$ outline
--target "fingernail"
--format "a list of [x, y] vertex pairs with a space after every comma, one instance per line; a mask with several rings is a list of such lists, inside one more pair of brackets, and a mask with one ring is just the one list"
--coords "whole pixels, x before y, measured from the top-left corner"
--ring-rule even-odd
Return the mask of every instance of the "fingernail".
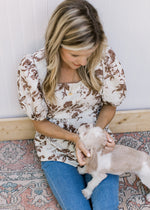
[[90, 153], [87, 153], [87, 157], [90, 157], [91, 156]]

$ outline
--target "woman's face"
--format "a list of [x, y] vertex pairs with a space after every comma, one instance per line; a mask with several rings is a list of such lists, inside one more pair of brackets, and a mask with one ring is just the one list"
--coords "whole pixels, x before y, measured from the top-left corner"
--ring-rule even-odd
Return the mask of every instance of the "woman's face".
[[85, 66], [87, 63], [88, 58], [89, 58], [94, 51], [95, 51], [96, 47], [92, 48], [88, 50], [78, 50], [80, 51], [74, 50], [69, 50], [62, 47], [61, 47], [60, 51], [61, 61], [61, 67], [66, 68], [71, 70], [75, 70], [77, 69], [81, 66]]

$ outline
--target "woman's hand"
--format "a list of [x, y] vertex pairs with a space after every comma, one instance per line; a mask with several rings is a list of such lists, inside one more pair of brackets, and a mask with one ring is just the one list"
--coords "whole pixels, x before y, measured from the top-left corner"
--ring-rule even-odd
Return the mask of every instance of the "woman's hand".
[[79, 140], [78, 140], [76, 144], [76, 153], [77, 159], [79, 163], [80, 166], [82, 166], [86, 164], [86, 157], [90, 157], [90, 153], [86, 148], [84, 144]]
[[106, 136], [107, 140], [107, 142], [103, 152], [105, 154], [110, 152], [113, 151], [113, 150], [115, 146], [115, 142], [113, 138], [105, 131]]

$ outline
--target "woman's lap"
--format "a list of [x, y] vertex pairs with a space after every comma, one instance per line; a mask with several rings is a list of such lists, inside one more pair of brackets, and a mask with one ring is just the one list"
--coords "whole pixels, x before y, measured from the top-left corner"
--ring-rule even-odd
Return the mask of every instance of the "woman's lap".
[[107, 210], [115, 210], [117, 209], [118, 201], [118, 185], [119, 181], [117, 176], [109, 175], [108, 176], [93, 192], [91, 199], [91, 201], [93, 208], [91, 208], [90, 203], [90, 201], [85, 199], [81, 191], [83, 189], [86, 187], [86, 183], [90, 180], [91, 176], [90, 175], [86, 175], [84, 176], [79, 174], [76, 167], [60, 162], [52, 161], [49, 161], [45, 162], [41, 162], [42, 164], [42, 168], [44, 172], [52, 191], [60, 205], [63, 210], [88, 210], [92, 209], [97, 210], [103, 209]]
[[[117, 210], [118, 208], [119, 202], [118, 198], [119, 190], [119, 176], [108, 174], [107, 178], [102, 181], [94, 190], [91, 197], [92, 209], [97, 210]], [[91, 177], [89, 174], [86, 174], [85, 177], [86, 182], [90, 181]]]

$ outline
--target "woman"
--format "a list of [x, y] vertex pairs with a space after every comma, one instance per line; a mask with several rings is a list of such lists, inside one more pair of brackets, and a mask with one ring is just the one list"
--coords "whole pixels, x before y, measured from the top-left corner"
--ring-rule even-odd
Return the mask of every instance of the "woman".
[[[126, 87], [125, 82], [124, 73], [120, 64], [117, 60], [114, 52], [108, 47], [105, 35], [96, 10], [91, 4], [83, 0], [65, 0], [55, 10], [49, 22], [46, 33], [45, 48], [31, 55], [25, 56], [21, 62], [18, 73], [18, 88], [20, 104], [32, 121], [36, 130], [35, 138], [34, 140], [37, 153], [41, 161], [42, 168], [53, 192], [62, 209], [80, 210], [97, 209], [113, 210], [117, 209], [118, 203], [118, 176], [110, 175], [94, 190], [90, 201], [85, 199], [81, 191], [85, 186], [91, 177], [87, 173], [84, 177], [77, 172], [77, 165], [84, 165], [86, 157], [91, 155], [80, 141], [78, 134], [78, 129], [81, 124], [93, 124], [107, 130], [107, 126], [115, 115], [116, 107], [121, 103], [125, 96]], [[104, 152], [109, 152], [113, 150], [115, 144], [113, 138], [107, 133], [108, 142]]]

